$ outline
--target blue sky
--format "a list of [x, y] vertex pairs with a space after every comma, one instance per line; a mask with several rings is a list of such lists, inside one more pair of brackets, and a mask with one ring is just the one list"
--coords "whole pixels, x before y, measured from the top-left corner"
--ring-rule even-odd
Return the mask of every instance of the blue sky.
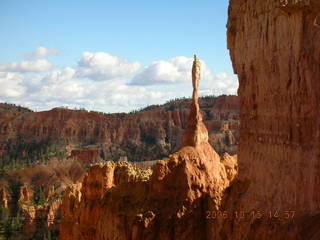
[[[211, 1], [207, 0], [197, 1], [184, 0], [168, 1], [125, 0], [111, 1], [57, 0], [53, 1], [35, 0], [0, 0], [0, 25], [2, 33], [0, 39], [0, 83], [3, 87], [0, 91], [0, 100], [24, 105], [36, 110], [48, 109], [57, 105], [64, 105], [72, 107], [81, 107], [109, 112], [126, 111], [156, 103], [162, 103], [171, 98], [190, 95], [190, 85], [187, 78], [187, 69], [182, 70], [184, 62], [188, 67], [191, 63], [185, 58], [191, 58], [195, 52], [205, 64], [203, 94], [235, 93], [237, 85], [236, 77], [233, 73], [226, 45], [226, 28], [228, 0]], [[99, 94], [97, 103], [91, 95], [104, 88], [114, 97]], [[59, 90], [58, 81], [65, 90]], [[57, 89], [58, 95], [48, 89]], [[74, 94], [78, 89], [80, 93]]]

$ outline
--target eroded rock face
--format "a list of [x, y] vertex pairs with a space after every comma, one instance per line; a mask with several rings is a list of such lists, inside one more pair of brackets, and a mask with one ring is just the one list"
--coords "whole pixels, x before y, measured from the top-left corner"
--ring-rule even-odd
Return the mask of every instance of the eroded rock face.
[[83, 165], [95, 163], [99, 162], [101, 160], [99, 152], [99, 148], [98, 148], [95, 146], [85, 146], [87, 147], [83, 147], [83, 149], [75, 149], [71, 150], [70, 154], [68, 157], [68, 158], [77, 160], [78, 161]]
[[[0, 189], [5, 189], [3, 194], [0, 190], [0, 205], [10, 208], [12, 213], [16, 208], [23, 215], [21, 220], [23, 224], [22, 235], [30, 237], [36, 236], [40, 238], [49, 230], [55, 231], [59, 223], [60, 209], [58, 205], [62, 202], [55, 198], [61, 196], [66, 187], [78, 181], [82, 181], [87, 164], [99, 161], [103, 156], [108, 159], [112, 158], [122, 160], [126, 159], [144, 161], [162, 155], [167, 155], [180, 146], [183, 129], [187, 127], [190, 100], [183, 100], [148, 111], [127, 115], [123, 114], [105, 115], [91, 112], [60, 109], [38, 113], [9, 106], [0, 103], [0, 145], [10, 138], [13, 144], [18, 139], [18, 135], [23, 139], [22, 143], [37, 141], [41, 142], [67, 144], [67, 153], [69, 157], [61, 163], [54, 158], [47, 164], [33, 164], [23, 169], [7, 171], [7, 177], [0, 179]], [[236, 96], [223, 96], [216, 98], [200, 99], [199, 103], [203, 110], [203, 115], [208, 127], [210, 134], [209, 142], [217, 149], [222, 151], [218, 153], [229, 152], [236, 153], [237, 141], [228, 146], [226, 140], [227, 133], [219, 130], [225, 122], [230, 124], [233, 133], [238, 137], [237, 130], [239, 125], [238, 112], [238, 101]], [[34, 201], [34, 193], [40, 185], [47, 201], [39, 207]], [[11, 180], [16, 180], [18, 193], [12, 199], [6, 189], [13, 187], [9, 184]], [[115, 181], [129, 181], [123, 173], [117, 167]], [[78, 143], [95, 140], [100, 144], [83, 147]], [[146, 162], [146, 166], [153, 165], [154, 161]], [[0, 157], [7, 152], [0, 150]], [[173, 105], [174, 109], [165, 110]]]
[[10, 214], [5, 220], [16, 216], [21, 224], [20, 236], [30, 239], [43, 239], [50, 230], [52, 235], [56, 233], [59, 228], [60, 218], [60, 210], [63, 193], [67, 186], [77, 182], [82, 181], [86, 171], [86, 166], [81, 165], [77, 159], [67, 159], [63, 161], [53, 160], [45, 164], [40, 164], [27, 168], [7, 171], [5, 176], [0, 180], [0, 212]]
[[[34, 142], [37, 144], [32, 144], [32, 148], [38, 148], [38, 151], [45, 150], [47, 146], [57, 146], [59, 147], [95, 145], [99, 146], [100, 156], [106, 160], [112, 160], [117, 161], [122, 157], [126, 156], [129, 161], [147, 161], [161, 159], [176, 151], [181, 144], [181, 137], [183, 132], [186, 128], [188, 121], [190, 99], [186, 99], [172, 102], [161, 106], [151, 106], [144, 111], [131, 114], [105, 114], [94, 112], [90, 112], [83, 110], [71, 110], [60, 108], [56, 108], [49, 111], [40, 112], [20, 111], [10, 108], [0, 108], [0, 155], [10, 154], [11, 149], [14, 155], [16, 141], [20, 143], [19, 148], [26, 149], [31, 149], [26, 145]], [[237, 96], [221, 96], [214, 98], [200, 98], [199, 102], [203, 112], [204, 120], [211, 136], [219, 133], [219, 129], [224, 122], [228, 122], [231, 130], [238, 140], [239, 118], [239, 105]], [[221, 148], [219, 143], [215, 142], [215, 138], [211, 138], [210, 143], [214, 146], [216, 151], [222, 153], [227, 150], [228, 153], [234, 153], [234, 148], [238, 144]]]
[[[109, 162], [108, 163], [95, 165], [89, 171], [85, 177], [83, 183], [73, 185], [68, 188], [65, 195], [62, 206], [62, 215], [60, 231], [60, 239], [97, 239], [97, 226], [102, 216], [102, 211], [104, 207], [103, 203], [103, 199], [106, 193], [114, 194], [113, 191], [121, 190], [122, 197], [116, 196], [119, 202], [127, 200], [121, 198], [128, 194], [130, 188], [133, 184], [139, 186], [135, 190], [139, 189], [140, 184], [148, 180], [151, 174], [151, 170], [142, 170], [127, 162], [121, 162], [117, 163]], [[137, 195], [144, 192], [136, 192]], [[132, 209], [126, 209], [129, 211]]]
[[197, 99], [200, 76], [196, 74], [200, 71], [200, 60], [195, 59], [193, 69], [193, 83], [194, 89], [190, 115], [187, 129], [184, 134], [183, 142], [178, 151], [170, 155], [166, 160], [160, 161], [155, 165], [152, 171], [138, 169], [128, 162], [110, 163], [95, 166], [90, 169], [81, 186], [77, 185], [70, 188], [64, 198], [62, 206], [62, 218], [60, 240], [75, 239], [84, 240], [129, 239], [133, 240], [154, 239], [208, 239], [211, 235], [205, 212], [209, 209], [220, 209], [223, 193], [235, 176], [237, 168], [236, 159], [227, 154], [221, 162], [219, 156], [208, 142], [208, 133], [203, 123]]
[[[319, 185], [320, 179], [320, 115], [319, 111], [320, 91], [320, 70], [319, 66], [320, 56], [320, 29], [317, 25], [320, 12], [320, 0], [231, 0], [229, 10], [228, 35], [228, 43], [235, 73], [238, 74], [240, 86], [238, 92], [241, 104], [240, 150], [238, 155], [239, 163], [239, 178], [241, 182], [238, 187], [234, 187], [242, 197], [233, 195], [232, 201], [238, 201], [236, 208], [248, 211], [257, 210], [266, 212], [279, 210], [282, 214], [281, 218], [263, 219], [251, 218], [247, 224], [237, 222], [232, 228], [233, 234], [229, 235], [230, 239], [285, 239], [309, 239], [319, 239], [319, 231], [320, 197]], [[296, 216], [292, 219], [284, 219], [283, 212], [288, 210], [295, 211]], [[313, 225], [303, 223], [311, 222], [313, 218]]]
[[35, 238], [40, 238], [45, 234], [46, 234], [48, 230], [56, 230], [59, 228], [60, 212], [61, 203], [62, 203], [60, 199], [55, 199], [43, 205], [39, 206], [32, 205], [28, 202], [20, 203], [19, 207], [19, 211], [23, 219], [22, 224], [22, 236], [28, 238], [37, 239]]

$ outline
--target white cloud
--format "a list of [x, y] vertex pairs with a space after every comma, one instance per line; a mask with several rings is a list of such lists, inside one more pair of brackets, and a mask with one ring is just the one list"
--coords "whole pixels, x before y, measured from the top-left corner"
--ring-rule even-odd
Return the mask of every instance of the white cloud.
[[[145, 67], [143, 71], [137, 74], [132, 80], [131, 85], [151, 85], [168, 84], [172, 84], [186, 82], [191, 82], [191, 70], [193, 62], [193, 58], [189, 58], [181, 56], [182, 57], [176, 57], [166, 61], [158, 61], [153, 63], [149, 66]], [[212, 79], [212, 75], [210, 70], [204, 62], [202, 62], [202, 71], [201, 75], [202, 79], [208, 80]]]
[[120, 112], [133, 110], [150, 104], [154, 104], [166, 101], [173, 97], [168, 97], [168, 93], [150, 89], [140, 86], [128, 86], [125, 82], [120, 80], [106, 81], [95, 81], [82, 80], [71, 77], [71, 73], [75, 71], [67, 68], [61, 71], [54, 71], [42, 77], [41, 82], [37, 84], [40, 88], [36, 89], [35, 87], [30, 86], [25, 94], [24, 98], [20, 98], [22, 104], [37, 110], [42, 110], [63, 105], [72, 108], [76, 107], [81, 108], [83, 107], [87, 109], [108, 112]]
[[[0, 64], [0, 100], [23, 105], [35, 110], [45, 110], [59, 106], [75, 107], [107, 112], [120, 112], [133, 110], [153, 104], [160, 104], [177, 97], [190, 96], [192, 92], [191, 83], [191, 76], [192, 58], [176, 57], [166, 61], [158, 61], [143, 69], [138, 62], [129, 62], [125, 59], [101, 52], [97, 53], [85, 52], [76, 66], [59, 69], [49, 70], [53, 65], [45, 59], [40, 59], [33, 61], [26, 61], [19, 63]], [[210, 94], [235, 94], [238, 84], [235, 77], [223, 73], [216, 75], [212, 75], [210, 70], [203, 62], [202, 67], [202, 81], [200, 87], [201, 95]], [[42, 71], [49, 71], [44, 73]]]
[[11, 99], [12, 98], [14, 99], [23, 95], [26, 89], [23, 85], [23, 78], [21, 74], [16, 73], [12, 73], [0, 72], [0, 97], [3, 98], [7, 98]]
[[31, 72], [44, 72], [50, 70], [52, 67], [52, 63], [45, 59], [38, 59], [40, 60], [30, 61], [23, 61], [19, 63], [15, 62], [13, 62], [5, 64], [0, 64], [0, 71], [5, 72], [18, 72], [22, 73]]
[[201, 85], [203, 86], [200, 90], [201, 95], [210, 95], [208, 94], [220, 95], [224, 94], [235, 95], [237, 94], [238, 85], [238, 81], [236, 75], [232, 76], [228, 75], [228, 74], [223, 72], [216, 75], [210, 81], [206, 81]]
[[167, 100], [170, 99], [170, 93], [159, 90], [153, 89], [148, 89], [144, 87], [140, 86], [130, 86], [122, 84], [124, 85], [119, 85], [118, 89], [122, 89], [117, 91], [111, 91], [111, 93], [108, 97], [108, 102], [114, 106], [118, 106], [122, 111], [126, 111], [135, 109], [149, 105], [158, 104]]
[[55, 56], [59, 55], [59, 51], [56, 49], [51, 49], [44, 47], [41, 46], [37, 48], [32, 52], [26, 54], [25, 57], [29, 59], [37, 59], [44, 58], [50, 56]]
[[62, 70], [63, 71], [56, 70], [49, 73], [44, 77], [44, 81], [51, 83], [61, 83], [66, 82], [74, 78], [76, 74], [76, 70], [75, 69], [70, 67], [67, 67]]
[[125, 59], [120, 57], [114, 56], [104, 52], [98, 52], [94, 53], [90, 52], [84, 52], [81, 60], [79, 61], [77, 69], [78, 69], [77, 74], [80, 77], [86, 77], [95, 80], [100, 81], [113, 79], [120, 78], [127, 78], [131, 77], [140, 70], [141, 66], [139, 62], [129, 62]]
[[69, 101], [76, 99], [80, 99], [86, 97], [86, 93], [88, 93], [92, 87], [92, 84], [75, 78], [76, 71], [73, 68], [67, 67], [62, 70], [57, 70], [50, 72], [42, 77], [37, 85], [40, 85], [40, 88], [35, 92], [32, 93], [41, 99], [45, 99], [48, 101], [55, 100], [61, 100]]

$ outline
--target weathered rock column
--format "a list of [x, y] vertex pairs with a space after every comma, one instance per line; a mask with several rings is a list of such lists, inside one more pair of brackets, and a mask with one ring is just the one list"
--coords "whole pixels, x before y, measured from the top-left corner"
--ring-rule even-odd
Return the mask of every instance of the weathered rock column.
[[195, 55], [192, 70], [192, 81], [193, 89], [192, 104], [191, 102], [189, 117], [187, 130], [183, 133], [182, 146], [193, 146], [198, 147], [201, 143], [208, 142], [208, 132], [203, 122], [198, 101], [198, 93], [201, 75], [201, 63], [199, 59]]

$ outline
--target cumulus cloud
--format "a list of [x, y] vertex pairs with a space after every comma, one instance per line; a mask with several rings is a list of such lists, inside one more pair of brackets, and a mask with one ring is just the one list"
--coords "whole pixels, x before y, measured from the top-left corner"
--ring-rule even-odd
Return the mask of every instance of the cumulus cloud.
[[236, 76], [235, 75], [231, 76], [224, 72], [216, 75], [209, 81], [205, 81], [202, 86], [203, 86], [200, 91], [202, 95], [211, 95], [209, 94], [220, 95], [225, 94], [232, 95], [236, 95], [237, 93], [238, 85], [238, 81]]
[[[190, 82], [191, 76], [190, 70], [192, 69], [193, 58], [189, 58], [181, 56], [170, 59], [166, 61], [157, 61], [146, 67], [138, 74], [133, 78], [131, 84], [134, 85], [149, 85], [170, 84], [186, 82]], [[210, 70], [204, 62], [202, 62], [202, 79], [210, 80], [213, 77]]]
[[24, 93], [26, 89], [23, 85], [23, 78], [21, 74], [16, 73], [12, 73], [0, 72], [0, 87], [1, 85], [0, 92], [0, 97], [3, 98], [14, 98], [21, 97]]
[[[124, 58], [115, 56], [102, 52], [95, 53], [85, 52], [76, 66], [51, 70], [52, 64], [44, 59], [39, 59], [17, 63], [0, 64], [0, 101], [6, 101], [29, 107], [35, 110], [44, 110], [59, 106], [75, 107], [107, 112], [117, 112], [128, 111], [154, 104], [159, 104], [174, 98], [186, 96], [191, 96], [191, 70], [193, 58], [177, 57], [164, 61], [157, 61], [142, 69], [139, 62], [130, 62]], [[236, 78], [223, 72], [214, 76], [203, 61], [202, 66], [202, 79], [200, 91], [201, 95], [216, 94], [235, 94], [238, 86]]]
[[45, 101], [52, 102], [52, 101], [59, 102], [59, 101], [69, 103], [77, 99], [86, 98], [89, 93], [92, 86], [91, 82], [82, 81], [75, 78], [76, 70], [70, 67], [67, 67], [61, 70], [55, 70], [48, 73], [39, 78], [34, 82], [34, 86], [30, 85], [28, 90], [29, 98], [37, 98]]
[[38, 89], [31, 85], [24, 97], [20, 99], [23, 104], [38, 110], [42, 110], [63, 105], [71, 108], [76, 107], [78, 108], [83, 107], [87, 109], [109, 112], [116, 112], [127, 111], [141, 107], [146, 105], [146, 103], [151, 104], [162, 102], [170, 98], [167, 97], [168, 93], [150, 89], [140, 86], [128, 86], [125, 82], [120, 80], [108, 81], [109, 80], [103, 81], [81, 80], [74, 77], [74, 69], [66, 68], [61, 71], [54, 71], [44, 76], [37, 85], [42, 87], [38, 88]]
[[59, 55], [59, 51], [56, 49], [51, 49], [44, 47], [41, 46], [37, 48], [32, 52], [26, 54], [25, 57], [29, 59], [37, 59], [44, 58], [50, 56], [55, 56]]
[[84, 52], [82, 55], [82, 59], [79, 61], [77, 69], [77, 75], [80, 77], [84, 77], [99, 81], [114, 79], [119, 78], [127, 78], [131, 77], [140, 70], [141, 66], [139, 62], [130, 62], [124, 58], [119, 57], [117, 56], [113, 56], [107, 53], [103, 52], [98, 52], [94, 53], [90, 52]]
[[22, 73], [31, 72], [44, 72], [49, 70], [53, 67], [52, 63], [45, 59], [38, 59], [40, 60], [30, 61], [24, 61], [17, 63], [18, 62], [13, 62], [5, 64], [0, 64], [0, 71], [5, 72], [18, 72]]
[[149, 105], [154, 104], [158, 104], [172, 98], [170, 92], [161, 91], [160, 89], [149, 89], [145, 87], [141, 86], [131, 86], [124, 84], [118, 86], [118, 91], [112, 91], [108, 98], [108, 102], [115, 106], [117, 106], [124, 110], [132, 109], [131, 110], [146, 106], [146, 104]]
[[43, 77], [44, 82], [49, 83], [61, 83], [66, 82], [71, 80], [75, 77], [76, 73], [76, 70], [73, 68], [69, 67], [65, 67], [62, 71], [58, 70], [55, 70], [50, 72], [46, 75]]

